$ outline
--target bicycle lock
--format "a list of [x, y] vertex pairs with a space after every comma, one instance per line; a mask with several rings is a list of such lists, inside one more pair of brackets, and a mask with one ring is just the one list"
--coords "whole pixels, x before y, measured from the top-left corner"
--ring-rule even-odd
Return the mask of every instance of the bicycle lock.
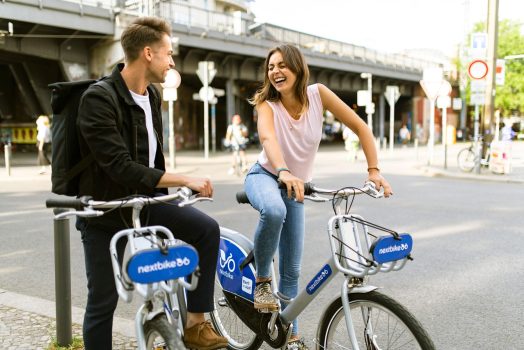
[[[56, 329], [57, 345], [65, 347], [72, 345], [72, 320], [71, 289], [70, 247], [70, 240], [69, 217], [54, 219], [54, 247], [55, 269], [55, 290], [56, 312]], [[55, 215], [59, 214], [68, 210], [61, 208], [57, 208], [53, 210]]]

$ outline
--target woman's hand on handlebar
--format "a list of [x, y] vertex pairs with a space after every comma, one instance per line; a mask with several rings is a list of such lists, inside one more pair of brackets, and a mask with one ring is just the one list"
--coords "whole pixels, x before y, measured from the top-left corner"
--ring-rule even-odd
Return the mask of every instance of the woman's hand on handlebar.
[[199, 192], [199, 196], [202, 197], [207, 197], [212, 198], [213, 196], [213, 186], [210, 179], [209, 178], [205, 178], [187, 177], [186, 180], [185, 186], [189, 188], [194, 191]]
[[370, 172], [369, 172], [367, 181], [373, 182], [377, 190], [380, 190], [382, 187], [384, 191], [384, 197], [388, 197], [393, 194], [392, 189], [390, 185], [385, 178], [381, 175], [379, 170], [374, 169], [370, 169]]
[[292, 193], [294, 193], [296, 201], [300, 202], [304, 202], [304, 182], [300, 178], [296, 177], [287, 171], [280, 171], [279, 181], [285, 184], [287, 189], [288, 198], [292, 198]]

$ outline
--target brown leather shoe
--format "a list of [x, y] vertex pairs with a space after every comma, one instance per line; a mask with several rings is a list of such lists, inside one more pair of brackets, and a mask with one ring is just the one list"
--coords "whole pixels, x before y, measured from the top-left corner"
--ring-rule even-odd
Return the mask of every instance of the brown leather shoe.
[[210, 321], [205, 321], [192, 327], [185, 330], [184, 338], [184, 342], [187, 348], [191, 349], [204, 350], [213, 350], [227, 347], [229, 341], [224, 337], [220, 336], [213, 328]]

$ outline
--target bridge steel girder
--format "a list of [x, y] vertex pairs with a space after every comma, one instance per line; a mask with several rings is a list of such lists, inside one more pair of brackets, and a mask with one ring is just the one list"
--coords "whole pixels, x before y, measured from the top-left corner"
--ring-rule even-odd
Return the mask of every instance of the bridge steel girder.
[[[93, 33], [108, 35], [113, 35], [115, 31], [114, 16], [112, 10], [65, 1], [57, 0], [11, 0], [0, 2], [0, 17], [9, 20], [27, 22], [29, 18], [32, 23], [50, 26], [85, 31]], [[14, 29], [16, 35], [16, 25]]]

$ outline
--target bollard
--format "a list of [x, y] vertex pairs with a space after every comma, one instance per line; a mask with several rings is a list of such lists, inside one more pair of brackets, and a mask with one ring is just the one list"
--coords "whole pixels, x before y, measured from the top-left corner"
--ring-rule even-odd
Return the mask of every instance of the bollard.
[[[64, 347], [68, 347], [72, 344], [71, 287], [70, 250], [70, 243], [69, 218], [54, 219], [54, 233], [55, 267], [55, 289], [56, 311], [56, 332], [58, 345]], [[53, 210], [55, 215], [66, 211], [67, 210], [58, 208]]]
[[11, 155], [11, 144], [9, 143], [5, 145], [4, 145], [5, 163], [8, 177], [9, 176], [11, 175], [11, 167], [10, 163]]

